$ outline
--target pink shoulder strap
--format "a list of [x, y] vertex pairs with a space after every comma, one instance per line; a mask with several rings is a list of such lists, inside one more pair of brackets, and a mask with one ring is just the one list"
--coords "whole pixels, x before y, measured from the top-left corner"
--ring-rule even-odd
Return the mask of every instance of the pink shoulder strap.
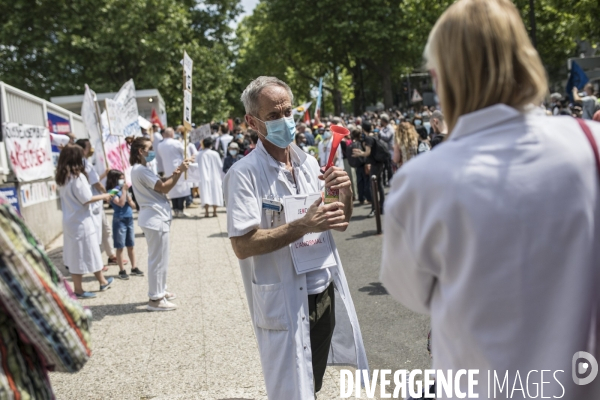
[[576, 119], [587, 138], [592, 148], [594, 155], [596, 163], [596, 168], [600, 177], [600, 157], [597, 144], [593, 135], [588, 125], [582, 120], [584, 119]]

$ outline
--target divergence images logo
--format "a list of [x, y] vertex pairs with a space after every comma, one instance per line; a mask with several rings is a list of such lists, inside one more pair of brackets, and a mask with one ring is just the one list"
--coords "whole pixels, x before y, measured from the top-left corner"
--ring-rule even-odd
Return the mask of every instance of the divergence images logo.
[[[597, 361], [594, 356], [589, 353], [582, 351], [578, 351], [580, 352], [575, 353], [572, 359], [572, 377], [575, 384], [580, 385], [586, 385], [590, 383], [595, 379], [598, 374], [598, 365]], [[582, 377], [587, 374], [589, 374], [586, 377]]]

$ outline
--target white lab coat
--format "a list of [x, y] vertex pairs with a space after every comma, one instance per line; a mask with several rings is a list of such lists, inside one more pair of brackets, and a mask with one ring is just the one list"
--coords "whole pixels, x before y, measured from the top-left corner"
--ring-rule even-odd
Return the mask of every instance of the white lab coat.
[[[166, 138], [158, 145], [157, 154], [160, 156], [159, 167], [162, 166], [165, 178], [171, 176], [178, 166], [183, 162], [184, 156], [184, 148], [181, 142], [172, 138]], [[192, 186], [190, 182], [181, 178], [168, 194], [170, 199], [185, 197], [191, 194], [190, 190]]]
[[[395, 175], [386, 201], [381, 281], [392, 296], [412, 310], [431, 315], [433, 368], [439, 370], [479, 369], [479, 384], [475, 387], [481, 398], [487, 398], [487, 371], [496, 370], [501, 378], [509, 371], [509, 387], [513, 386], [518, 370], [525, 386], [527, 377], [533, 397], [535, 389], [531, 382], [540, 383], [540, 370], [550, 370], [544, 377], [544, 397], [561, 397], [563, 390], [551, 374], [556, 371], [568, 399], [600, 398], [600, 379], [587, 386], [575, 385], [571, 376], [573, 354], [586, 350], [600, 360], [600, 349], [592, 339], [600, 333], [594, 321], [600, 321], [600, 271], [599, 267], [600, 211], [599, 179], [590, 145], [576, 121], [570, 117], [548, 117], [536, 110], [522, 113], [505, 105], [496, 105], [461, 117], [448, 140], [430, 152], [411, 159]], [[600, 124], [588, 122], [597, 140], [600, 144]], [[523, 398], [518, 390], [512, 398]], [[538, 370], [528, 377], [527, 372]]]
[[223, 163], [219, 155], [216, 151], [209, 149], [203, 149], [197, 154], [196, 159], [198, 165], [200, 178], [199, 183], [200, 197], [202, 206], [206, 205], [219, 206], [223, 206]]
[[[193, 143], [188, 143], [187, 148], [187, 157], [189, 158], [193, 157], [196, 158], [198, 151], [195, 144]], [[199, 181], [192, 181], [191, 186], [195, 188], [199, 187]], [[190, 181], [189, 176], [188, 175], [188, 181]]]
[[[104, 211], [102, 202], [95, 202], [90, 205], [90, 208], [95, 226], [97, 230], [98, 234], [99, 246], [102, 242], [102, 231], [103, 215]], [[86, 174], [88, 175], [88, 180], [92, 194], [93, 195], [101, 194], [92, 186], [99, 182], [99, 176], [94, 167], [87, 158], [83, 160]]]
[[63, 264], [69, 268], [70, 273], [79, 274], [95, 273], [103, 268], [99, 244], [98, 231], [93, 218], [90, 204], [84, 204], [90, 201], [93, 196], [89, 183], [84, 175], [80, 174], [77, 178], [70, 178], [64, 186], [59, 187], [63, 217], [63, 234], [64, 238], [63, 253]]
[[[332, 139], [329, 139], [325, 145], [324, 141], [319, 142], [318, 147], [319, 156], [320, 164], [322, 167], [326, 166], [328, 161], [331, 150], [332, 144]], [[343, 168], [343, 158], [341, 149], [341, 145], [339, 145], [337, 151], [336, 157], [337, 156], [334, 160], [334, 166], [338, 167]]]
[[[271, 253], [252, 257], [239, 261], [249, 307], [257, 340], [269, 400], [305, 400], [314, 398], [313, 379], [306, 274], [297, 275], [294, 268], [289, 245]], [[225, 177], [224, 188], [228, 211], [228, 237], [241, 236], [254, 229], [271, 229], [271, 220], [262, 208], [262, 200], [275, 190], [279, 197], [292, 194], [292, 188], [275, 160], [269, 156], [260, 141], [255, 150], [232, 166]], [[328, 361], [328, 365], [350, 365], [368, 371], [368, 364], [358, 321], [339, 255], [331, 237], [337, 264], [331, 271], [336, 292], [335, 305], [336, 323]], [[292, 158], [299, 166], [296, 170], [296, 178], [302, 194], [322, 191], [322, 183], [317, 178], [320, 173], [317, 161], [292, 144]], [[285, 215], [281, 212], [280, 219], [276, 217], [274, 227], [285, 224]]]

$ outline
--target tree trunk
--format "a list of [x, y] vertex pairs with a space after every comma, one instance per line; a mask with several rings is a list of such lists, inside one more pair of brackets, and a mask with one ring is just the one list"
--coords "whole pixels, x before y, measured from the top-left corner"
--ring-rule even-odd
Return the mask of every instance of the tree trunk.
[[353, 112], [354, 116], [360, 116], [363, 112], [365, 108], [364, 105], [364, 85], [362, 75], [361, 63], [357, 59], [357, 63], [351, 71], [352, 72], [353, 84], [354, 95], [353, 106]]
[[393, 93], [391, 72], [391, 68], [388, 62], [385, 60], [380, 73], [382, 81], [382, 88], [384, 99], [384, 106], [386, 111], [393, 107]]
[[335, 117], [336, 116], [340, 116], [342, 112], [342, 105], [343, 107], [342, 100], [342, 94], [340, 90], [338, 89], [334, 89], [333, 92], [334, 112]]

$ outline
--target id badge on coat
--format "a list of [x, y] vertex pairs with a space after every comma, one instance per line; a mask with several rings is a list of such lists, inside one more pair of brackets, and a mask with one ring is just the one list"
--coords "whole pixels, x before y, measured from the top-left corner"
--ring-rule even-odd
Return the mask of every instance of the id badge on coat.
[[[304, 274], [308, 272], [335, 266], [337, 265], [332, 246], [330, 233], [327, 232], [309, 233], [289, 245], [291, 252], [293, 263], [297, 274]], [[323, 195], [320, 193], [305, 195], [285, 196], [283, 200], [286, 222], [288, 223], [303, 217], [313, 203]]]

